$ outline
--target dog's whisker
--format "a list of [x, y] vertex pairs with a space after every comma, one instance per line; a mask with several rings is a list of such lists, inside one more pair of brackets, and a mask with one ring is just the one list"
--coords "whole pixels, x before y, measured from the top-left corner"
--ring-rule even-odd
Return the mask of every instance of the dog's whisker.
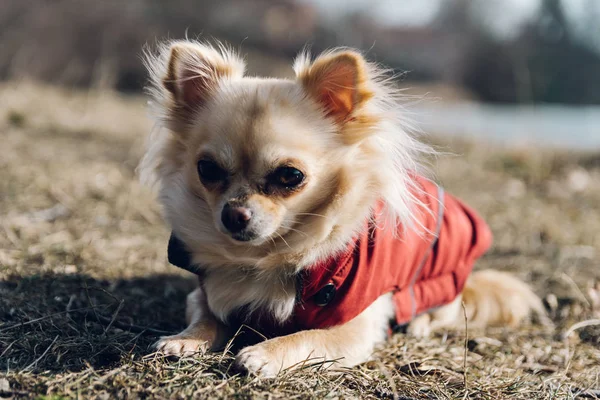
[[294, 250], [292, 248], [282, 235], [278, 233], [275, 234], [286, 244], [286, 245], [290, 250]]
[[308, 237], [309, 235], [307, 233], [300, 230], [289, 227], [290, 228], [286, 228], [290, 231], [295, 232], [304, 236], [304, 237]]
[[272, 243], [274, 247], [277, 247], [277, 243], [276, 243], [274, 238], [271, 236], [269, 236], [269, 239]]
[[298, 213], [295, 215], [314, 216], [319, 217], [327, 219], [331, 219], [331, 217], [329, 216], [324, 215], [315, 213]]
[[[290, 225], [290, 226], [287, 227], [290, 228], [295, 225], [302, 226], [309, 225], [310, 223], [311, 222], [301, 221], [300, 221], [296, 219], [289, 219], [288, 221]], [[327, 218], [329, 218], [328, 216]]]

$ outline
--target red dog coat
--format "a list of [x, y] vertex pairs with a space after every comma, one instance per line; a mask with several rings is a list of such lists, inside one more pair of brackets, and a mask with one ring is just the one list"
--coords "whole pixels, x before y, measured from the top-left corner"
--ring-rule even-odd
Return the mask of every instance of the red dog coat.
[[492, 237], [489, 227], [472, 209], [448, 194], [431, 181], [418, 177], [415, 182], [423, 189], [414, 193], [428, 210], [421, 210], [418, 220], [427, 232], [420, 234], [414, 230], [401, 231], [396, 234], [390, 229], [378, 229], [376, 223], [366, 223], [363, 232], [348, 247], [346, 251], [310, 269], [300, 297], [303, 301], [296, 306], [293, 318], [297, 329], [325, 328], [345, 323], [357, 316], [383, 294], [392, 292], [396, 311], [396, 323], [401, 324], [410, 321], [417, 315], [450, 302], [460, 294], [475, 262], [491, 245]]
[[[379, 229], [383, 222], [378, 215], [381, 207], [376, 210], [374, 221], [366, 222], [361, 234], [350, 243], [345, 251], [308, 269], [298, 277], [297, 301], [292, 318], [282, 326], [255, 322], [258, 328], [265, 333], [276, 335], [300, 330], [325, 328], [346, 323], [361, 313], [381, 295], [392, 292], [396, 310], [396, 322], [400, 324], [408, 322], [417, 315], [450, 302], [460, 294], [475, 262], [491, 245], [492, 237], [488, 226], [473, 210], [425, 178], [416, 177], [416, 182], [422, 190], [414, 193], [426, 208], [419, 210], [418, 221], [422, 233], [410, 229], [394, 233], [392, 229]], [[169, 245], [169, 261], [177, 266], [196, 272], [189, 264], [189, 257], [176, 237], [172, 235]]]

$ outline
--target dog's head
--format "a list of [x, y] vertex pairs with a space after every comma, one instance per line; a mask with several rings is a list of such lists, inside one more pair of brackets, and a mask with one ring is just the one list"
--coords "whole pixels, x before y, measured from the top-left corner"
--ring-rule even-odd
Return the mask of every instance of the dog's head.
[[244, 77], [244, 63], [229, 51], [187, 41], [172, 43], [148, 62], [154, 84], [152, 89], [165, 132], [154, 138], [142, 166], [142, 173], [153, 171], [161, 185], [160, 198], [173, 229], [191, 247], [218, 247], [233, 261], [262, 248], [264, 254], [280, 251], [303, 251], [333, 237], [339, 242], [353, 233], [378, 198], [393, 200], [396, 217], [408, 216], [409, 195], [405, 177], [418, 143], [397, 128], [389, 114], [393, 101], [377, 70], [355, 51], [343, 50], [325, 53], [312, 62], [304, 55], [295, 63], [296, 81]]

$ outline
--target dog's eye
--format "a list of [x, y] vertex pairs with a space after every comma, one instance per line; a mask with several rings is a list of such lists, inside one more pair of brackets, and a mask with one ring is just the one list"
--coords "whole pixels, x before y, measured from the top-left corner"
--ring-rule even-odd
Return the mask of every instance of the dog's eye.
[[227, 171], [219, 166], [213, 161], [209, 160], [199, 160], [197, 166], [198, 173], [202, 181], [210, 183], [213, 183], [225, 180], [228, 175]]
[[295, 187], [301, 184], [304, 180], [304, 174], [299, 170], [293, 167], [285, 166], [286, 167], [281, 167], [276, 170], [271, 174], [270, 179], [271, 183], [280, 186], [290, 189]]

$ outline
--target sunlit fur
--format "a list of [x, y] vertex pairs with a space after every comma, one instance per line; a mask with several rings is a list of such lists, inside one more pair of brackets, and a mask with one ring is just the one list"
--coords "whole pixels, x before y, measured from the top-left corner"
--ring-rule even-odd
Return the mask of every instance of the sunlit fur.
[[[281, 307], [282, 296], [293, 296], [294, 290], [286, 277], [324, 257], [329, 256], [342, 248], [370, 214], [376, 200], [383, 199], [387, 207], [388, 225], [394, 227], [399, 223], [408, 228], [420, 228], [413, 223], [415, 213], [422, 212], [412, 199], [410, 171], [419, 171], [418, 159], [421, 153], [431, 151], [405, 130], [397, 91], [386, 71], [366, 61], [355, 50], [339, 49], [322, 54], [312, 65], [308, 54], [302, 54], [294, 64], [298, 81], [243, 77], [244, 63], [223, 45], [217, 48], [194, 42], [175, 42], [162, 45], [157, 53], [147, 52], [146, 62], [151, 78], [152, 109], [156, 119], [156, 126], [140, 168], [142, 180], [158, 185], [159, 199], [164, 208], [166, 219], [173, 229], [193, 251], [194, 260], [207, 268], [223, 268], [224, 282], [243, 281], [262, 290], [268, 282], [280, 296], [260, 290], [239, 295], [240, 300], [249, 301], [252, 307], [271, 310], [277, 318], [286, 319], [294, 306], [291, 299], [287, 307]], [[204, 190], [198, 179], [195, 167], [198, 153], [207, 149], [217, 154], [221, 161], [233, 169], [241, 169], [240, 160], [245, 156], [259, 170], [273, 160], [287, 158], [297, 159], [307, 167], [307, 185], [300, 193], [285, 199], [277, 199], [270, 206], [270, 220], [280, 222], [273, 233], [261, 243], [248, 245], [234, 243], [218, 229], [218, 215], [224, 201], [231, 193], [217, 194]], [[358, 90], [365, 94], [366, 101], [357, 106], [347, 124], [338, 124], [325, 116], [322, 108], [301, 83], [315, 65], [343, 54], [355, 58], [360, 79]], [[182, 60], [182, 68], [187, 66], [193, 73], [210, 75], [207, 65], [215, 65], [224, 72], [210, 82], [211, 88], [205, 103], [190, 116], [183, 115], [172, 93], [165, 85], [165, 78], [174, 66], [169, 58], [173, 48], [190, 48], [190, 57]], [[217, 314], [222, 317], [240, 304], [233, 298], [213, 305]], [[213, 297], [225, 296], [220, 292]]]
[[[183, 355], [195, 348], [206, 348], [218, 340], [217, 330], [232, 312], [243, 306], [250, 311], [269, 314], [277, 320], [284, 321], [290, 317], [295, 303], [295, 273], [346, 247], [352, 237], [372, 215], [377, 201], [383, 201], [387, 218], [383, 228], [421, 229], [415, 217], [424, 210], [415, 198], [411, 174], [420, 172], [419, 158], [432, 150], [417, 140], [406, 128], [400, 96], [388, 71], [368, 62], [354, 49], [336, 49], [322, 54], [313, 60], [307, 53], [301, 54], [294, 64], [296, 80], [244, 77], [244, 62], [224, 45], [213, 47], [196, 41], [166, 42], [155, 52], [146, 52], [146, 64], [150, 73], [151, 109], [157, 121], [140, 168], [141, 180], [156, 186], [167, 222], [191, 252], [193, 260], [206, 271], [202, 287], [192, 294], [188, 303], [189, 327], [179, 335], [164, 338], [157, 344], [165, 353]], [[393, 313], [392, 297], [385, 295], [349, 324], [325, 330], [314, 330], [268, 341], [244, 350], [237, 360], [248, 371], [269, 375], [311, 356], [345, 359], [340, 364], [350, 366], [367, 359], [376, 344], [385, 339], [384, 327]], [[252, 210], [257, 237], [247, 242], [233, 240], [220, 221], [221, 208], [233, 198]], [[263, 188], [267, 173], [283, 163], [293, 163], [307, 176], [303, 185], [290, 192], [270, 192]], [[198, 160], [208, 153], [231, 173], [227, 182], [216, 186], [201, 184], [196, 167]], [[516, 297], [533, 295], [528, 288], [518, 288]]]

